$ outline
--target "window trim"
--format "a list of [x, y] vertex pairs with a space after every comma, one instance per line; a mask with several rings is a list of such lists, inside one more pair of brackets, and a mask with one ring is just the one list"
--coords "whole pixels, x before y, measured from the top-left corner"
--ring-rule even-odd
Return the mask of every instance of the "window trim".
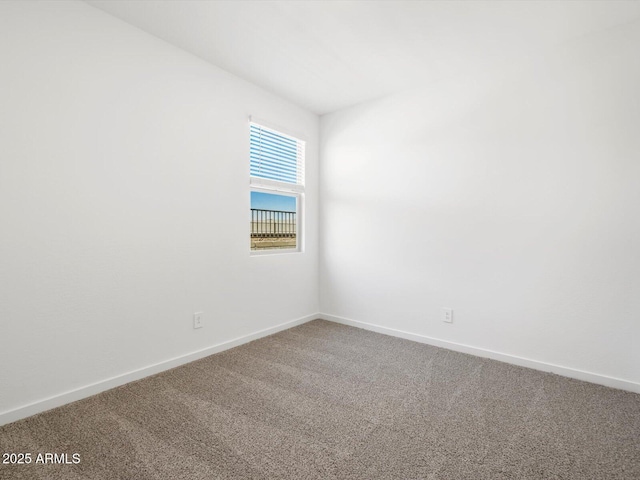
[[[249, 199], [250, 206], [248, 215], [249, 219], [249, 223], [248, 227], [249, 233], [249, 251], [251, 256], [277, 255], [281, 254], [304, 253], [305, 235], [305, 213], [306, 151], [302, 159], [303, 176], [302, 183], [291, 183], [251, 176], [251, 155], [249, 155], [249, 195], [254, 191], [270, 194], [290, 196], [296, 198], [296, 247], [283, 249], [275, 248], [260, 250], [251, 250], [251, 199]], [[250, 151], [251, 149], [251, 125], [254, 124], [282, 135], [303, 143], [305, 147], [307, 142], [304, 136], [299, 135], [288, 130], [268, 122], [249, 116], [248, 121], [248, 132]]]
[[296, 199], [296, 248], [275, 248], [260, 250], [255, 250], [251, 249], [251, 207], [249, 210], [249, 229], [248, 227], [249, 247], [250, 255], [254, 256], [271, 255], [294, 253], [304, 253], [303, 242], [304, 236], [300, 234], [303, 229], [303, 216], [299, 213], [303, 211], [304, 199], [304, 193], [289, 191], [285, 191], [262, 187], [251, 186], [249, 194], [254, 191], [263, 193], [290, 196]]

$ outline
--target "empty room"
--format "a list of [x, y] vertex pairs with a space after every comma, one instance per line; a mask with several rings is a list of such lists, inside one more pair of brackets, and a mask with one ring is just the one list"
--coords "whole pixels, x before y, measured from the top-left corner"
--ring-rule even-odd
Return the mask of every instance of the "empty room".
[[640, 1], [416, 1], [0, 0], [0, 480], [257, 479], [377, 480], [640, 479]]

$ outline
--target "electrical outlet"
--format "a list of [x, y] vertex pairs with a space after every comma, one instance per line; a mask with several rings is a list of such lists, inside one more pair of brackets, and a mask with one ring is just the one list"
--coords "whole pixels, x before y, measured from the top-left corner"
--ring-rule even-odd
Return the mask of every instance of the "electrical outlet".
[[203, 312], [195, 312], [193, 316], [193, 328], [195, 329], [202, 328], [203, 326], [203, 322], [202, 318]]
[[453, 309], [451, 308], [442, 308], [442, 321], [448, 323], [453, 323]]

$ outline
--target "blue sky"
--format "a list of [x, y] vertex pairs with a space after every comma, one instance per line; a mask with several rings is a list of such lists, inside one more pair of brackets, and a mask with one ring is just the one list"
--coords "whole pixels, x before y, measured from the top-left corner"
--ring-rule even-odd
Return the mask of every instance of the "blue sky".
[[276, 210], [292, 212], [296, 211], [296, 197], [267, 193], [252, 191], [251, 194], [251, 208], [270, 210]]

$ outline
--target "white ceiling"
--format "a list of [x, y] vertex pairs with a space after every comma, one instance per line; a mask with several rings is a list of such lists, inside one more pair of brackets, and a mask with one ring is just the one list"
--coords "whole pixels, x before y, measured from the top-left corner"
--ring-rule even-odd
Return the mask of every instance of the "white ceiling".
[[543, 52], [547, 49], [580, 36], [640, 18], [640, 1], [265, 1], [249, 1], [85, 0], [90, 4], [318, 114], [328, 113], [364, 101], [420, 85], [428, 85], [466, 75], [473, 75], [500, 65]]

